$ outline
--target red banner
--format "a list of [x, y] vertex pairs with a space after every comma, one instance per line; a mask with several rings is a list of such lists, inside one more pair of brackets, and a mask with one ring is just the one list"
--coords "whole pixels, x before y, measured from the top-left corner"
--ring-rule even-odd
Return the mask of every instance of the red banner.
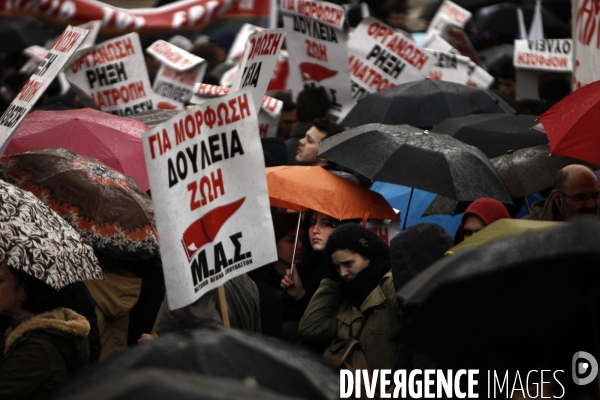
[[270, 13], [270, 2], [257, 0], [182, 0], [157, 8], [125, 9], [112, 6], [108, 4], [93, 0], [0, 0], [0, 15], [16, 16], [25, 15], [34, 16], [57, 24], [68, 25], [77, 25], [94, 20], [102, 20], [101, 34], [123, 34], [135, 31], [140, 32], [198, 30], [220, 17], [268, 17]]

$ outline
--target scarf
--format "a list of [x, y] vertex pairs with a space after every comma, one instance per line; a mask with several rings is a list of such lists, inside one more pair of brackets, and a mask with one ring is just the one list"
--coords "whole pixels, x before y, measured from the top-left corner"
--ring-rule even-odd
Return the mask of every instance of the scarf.
[[348, 299], [351, 304], [358, 309], [371, 292], [378, 286], [382, 278], [390, 269], [389, 259], [380, 258], [380, 259], [373, 260], [350, 281], [348, 282], [343, 281], [339, 283], [341, 291], [344, 297]]

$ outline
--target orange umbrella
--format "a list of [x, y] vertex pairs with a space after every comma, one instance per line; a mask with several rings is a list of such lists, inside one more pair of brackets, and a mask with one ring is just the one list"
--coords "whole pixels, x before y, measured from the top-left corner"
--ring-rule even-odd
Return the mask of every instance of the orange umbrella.
[[301, 211], [305, 209], [311, 209], [331, 216], [338, 219], [354, 219], [361, 218], [365, 224], [368, 218], [398, 220], [400, 219], [384, 198], [379, 194], [336, 175], [318, 166], [279, 166], [266, 168], [266, 172], [270, 201], [272, 206]]

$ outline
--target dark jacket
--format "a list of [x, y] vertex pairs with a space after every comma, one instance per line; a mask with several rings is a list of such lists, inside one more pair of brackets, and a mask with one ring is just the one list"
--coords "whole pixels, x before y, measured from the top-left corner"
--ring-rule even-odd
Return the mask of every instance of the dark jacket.
[[90, 328], [88, 321], [82, 316], [67, 308], [57, 308], [50, 311], [33, 316], [17, 325], [7, 335], [4, 352], [0, 365], [0, 399], [42, 399], [47, 397], [57, 383], [66, 379], [69, 373], [87, 364], [89, 360], [89, 348], [87, 336]]
[[310, 300], [308, 293], [297, 301], [286, 293], [280, 286], [282, 277], [274, 268], [273, 264], [269, 264], [250, 272], [248, 275], [254, 280], [258, 288], [260, 300], [260, 309], [262, 333], [268, 335], [299, 343], [300, 339], [297, 333], [299, 322]]
[[549, 195], [549, 197], [535, 201], [531, 206], [530, 214], [522, 218], [528, 220], [553, 221], [561, 221], [556, 217], [561, 215], [553, 199]]
[[391, 369], [394, 364], [396, 351], [399, 344], [396, 338], [400, 326], [402, 314], [398, 305], [391, 271], [388, 271], [380, 281], [379, 285], [369, 294], [358, 309], [350, 304], [349, 300], [343, 298], [338, 283], [328, 279], [323, 279], [319, 288], [313, 297], [300, 323], [299, 331], [301, 336], [310, 342], [325, 343], [330, 343], [335, 339], [346, 339], [351, 331], [355, 333], [359, 331], [366, 312], [369, 310], [369, 315], [365, 326], [358, 339], [364, 350], [370, 369]]

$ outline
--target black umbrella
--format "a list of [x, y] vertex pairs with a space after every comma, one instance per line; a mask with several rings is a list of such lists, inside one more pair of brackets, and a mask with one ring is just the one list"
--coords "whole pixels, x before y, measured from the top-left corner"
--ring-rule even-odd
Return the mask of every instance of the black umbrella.
[[322, 141], [320, 145], [319, 157], [349, 168], [373, 180], [399, 184], [439, 194], [463, 202], [471, 202], [481, 197], [491, 197], [508, 204], [513, 204], [510, 196], [490, 162], [482, 152], [474, 147], [465, 144], [447, 135], [428, 132], [408, 125], [395, 126], [378, 124], [369, 124], [350, 129]]
[[4, 53], [19, 52], [28, 47], [34, 45], [38, 45], [43, 46], [47, 40], [53, 37], [56, 34], [42, 22], [36, 18], [23, 16], [21, 17], [0, 17], [0, 36], [2, 39], [0, 42], [0, 53]]
[[464, 368], [483, 367], [494, 369], [536, 369], [542, 362], [547, 369], [562, 369], [568, 373], [560, 378], [571, 381], [570, 364], [574, 353], [583, 350], [599, 356], [600, 267], [600, 222], [590, 219], [561, 223], [555, 228], [502, 239], [446, 257], [428, 268], [398, 291], [398, 297], [406, 314], [399, 337], [402, 343], [413, 347], [445, 365]]
[[568, 165], [575, 164], [582, 164], [596, 170], [598, 167], [592, 164], [573, 158], [562, 156], [551, 155], [549, 145], [538, 146], [512, 151], [491, 160], [510, 193], [513, 199], [521, 198], [552, 186], [557, 172], [561, 169]]
[[466, 116], [446, 119], [435, 126], [433, 130], [437, 133], [447, 134], [462, 142], [469, 144], [478, 148], [489, 158], [500, 156], [511, 150], [516, 150], [549, 143], [547, 135], [531, 128], [537, 124], [535, 116], [510, 114], [474, 114]]
[[401, 84], [381, 92], [372, 93], [362, 98], [346, 116], [342, 124], [348, 127], [354, 127], [370, 123], [380, 123], [393, 125], [404, 124], [420, 127], [426, 129], [448, 118], [464, 116], [471, 114], [494, 113], [511, 113], [515, 112], [506, 102], [489, 90], [471, 87], [457, 83], [425, 79], [417, 81]]
[[[499, 34], [508, 35], [514, 35], [519, 33], [519, 28], [516, 8], [520, 7], [523, 11], [524, 19], [527, 31], [529, 31], [535, 8], [534, 4], [513, 4], [504, 2], [480, 9], [475, 18], [475, 28], [479, 31], [487, 31]], [[567, 24], [551, 12], [542, 7], [542, 17], [544, 32], [546, 38], [571, 38], [571, 33]]]
[[[234, 330], [220, 331], [194, 330], [163, 335], [151, 342], [140, 345], [87, 369], [56, 393], [55, 398], [60, 399], [75, 393], [84, 393], [88, 389], [146, 369], [155, 368], [172, 371], [176, 370], [203, 375], [208, 378], [215, 378], [215, 383], [222, 382], [224, 378], [233, 379], [239, 383], [250, 380], [262, 388], [275, 393], [303, 399], [339, 399], [339, 373], [326, 364], [321, 358], [306, 350], [277, 339], [254, 335]], [[233, 395], [225, 398], [239, 398]], [[83, 396], [74, 398], [88, 398]]]

